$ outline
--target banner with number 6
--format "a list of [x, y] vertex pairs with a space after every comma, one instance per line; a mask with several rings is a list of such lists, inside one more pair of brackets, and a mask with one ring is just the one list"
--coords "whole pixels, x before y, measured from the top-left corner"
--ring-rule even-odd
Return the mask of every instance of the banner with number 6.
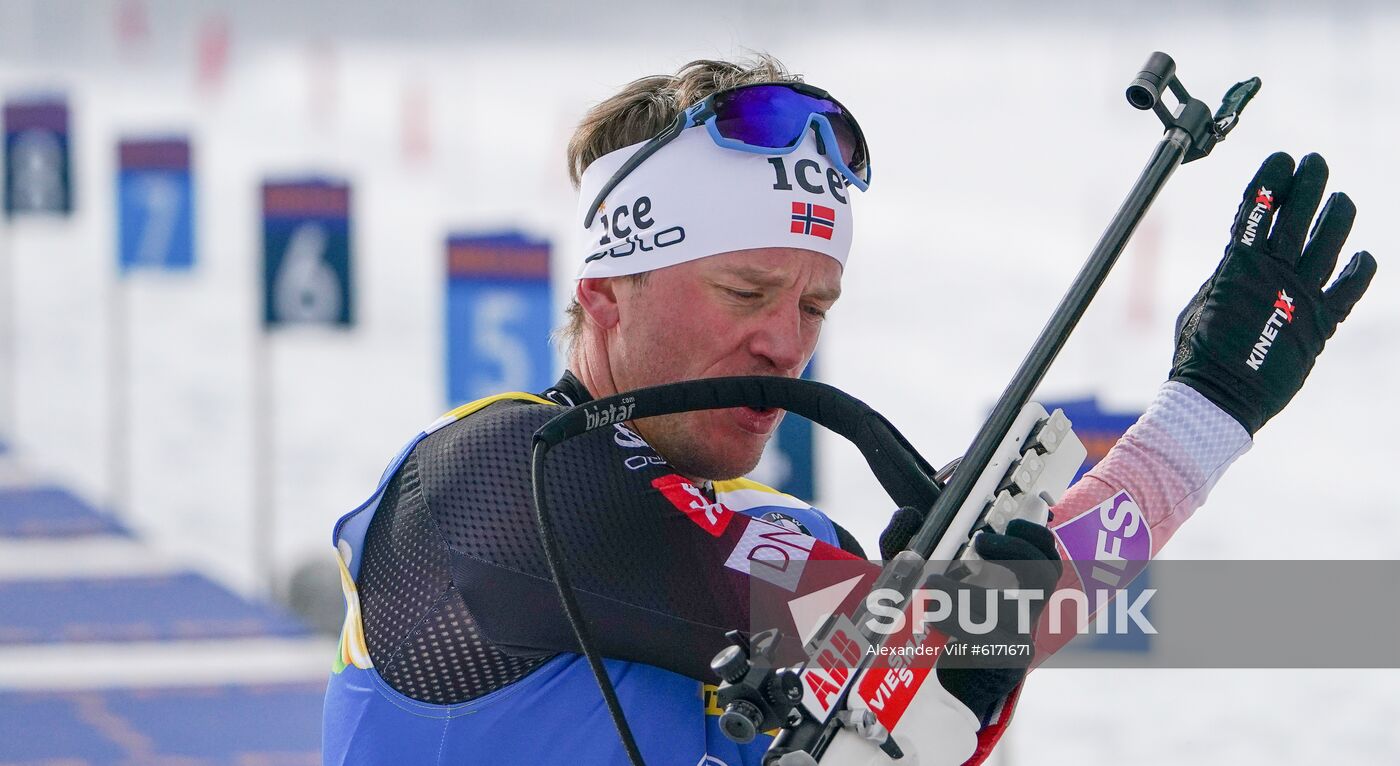
[[551, 248], [547, 242], [514, 232], [492, 234], [451, 236], [447, 240], [446, 319], [446, 385], [449, 404], [455, 405], [505, 391], [540, 392], [554, 382], [555, 370], [548, 339], [552, 323], [549, 273]]
[[123, 140], [118, 144], [118, 179], [119, 266], [122, 272], [134, 269], [190, 270], [194, 263], [193, 187], [190, 142], [182, 138]]
[[285, 324], [320, 324], [353, 325], [350, 206], [350, 187], [346, 182], [317, 178], [303, 180], [263, 183], [264, 275], [264, 325], [270, 328]]

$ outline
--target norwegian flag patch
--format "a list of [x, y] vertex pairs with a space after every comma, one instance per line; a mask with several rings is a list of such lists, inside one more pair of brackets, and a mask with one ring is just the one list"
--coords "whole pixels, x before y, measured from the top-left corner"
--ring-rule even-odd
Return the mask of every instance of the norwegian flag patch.
[[832, 238], [836, 221], [834, 208], [814, 204], [794, 201], [791, 206], [791, 233], [809, 235], [829, 240]]

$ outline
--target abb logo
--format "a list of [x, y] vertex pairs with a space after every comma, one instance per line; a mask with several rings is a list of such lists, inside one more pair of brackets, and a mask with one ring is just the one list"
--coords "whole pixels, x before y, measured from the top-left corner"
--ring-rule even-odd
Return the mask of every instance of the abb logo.
[[684, 513], [694, 522], [714, 537], [722, 535], [733, 517], [733, 512], [721, 503], [710, 501], [700, 489], [684, 477], [674, 474], [669, 474], [652, 480], [652, 486], [658, 490], [679, 510]]
[[812, 658], [801, 672], [801, 677], [805, 690], [802, 703], [807, 710], [820, 720], [824, 720], [838, 697], [850, 682], [855, 671], [869, 647], [849, 619], [842, 616], [837, 618], [833, 629], [826, 639], [812, 654]]

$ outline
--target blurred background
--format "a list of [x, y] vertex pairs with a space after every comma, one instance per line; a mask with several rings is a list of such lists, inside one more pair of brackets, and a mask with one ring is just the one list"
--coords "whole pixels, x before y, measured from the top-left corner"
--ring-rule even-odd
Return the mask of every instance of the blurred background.
[[[841, 301], [829, 318], [812, 373], [879, 408], [937, 465], [959, 456], [1155, 145], [1161, 126], [1123, 101], [1123, 89], [1152, 50], [1170, 52], [1191, 93], [1213, 105], [1233, 82], [1258, 74], [1265, 87], [1230, 140], [1171, 180], [1041, 389], [1041, 401], [1073, 403], [1077, 428], [1107, 444], [1149, 401], [1169, 367], [1175, 315], [1218, 262], [1243, 187], [1268, 152], [1322, 153], [1360, 211], [1348, 246], [1376, 253], [1381, 273], [1286, 414], [1271, 423], [1164, 554], [1177, 559], [1396, 559], [1400, 509], [1386, 480], [1400, 457], [1391, 392], [1400, 387], [1400, 284], [1390, 260], [1400, 249], [1387, 207], [1397, 160], [1391, 46], [1400, 33], [1400, 12], [1387, 2], [919, 3], [912, 0], [589, 4], [260, 0], [0, 0], [0, 96], [4, 102], [6, 213], [0, 225], [0, 763], [318, 763], [319, 701], [343, 609], [329, 539], [334, 521], [369, 496], [384, 466], [414, 433], [452, 405], [503, 389], [540, 390], [563, 368], [546, 335], [560, 321], [580, 254], [570, 251], [575, 202], [563, 149], [582, 113], [629, 81], [694, 60], [767, 51], [839, 98], [860, 118], [873, 152], [874, 186], [857, 200], [857, 228]], [[1394, 670], [1062, 670], [1037, 673], [999, 757], [1002, 763], [1394, 763], [1400, 760], [1400, 673]], [[874, 550], [889, 503], [851, 446], [788, 422], [759, 475], [811, 498]], [[1107, 659], [1152, 648], [1100, 646]], [[1299, 641], [1315, 635], [1300, 606]]]

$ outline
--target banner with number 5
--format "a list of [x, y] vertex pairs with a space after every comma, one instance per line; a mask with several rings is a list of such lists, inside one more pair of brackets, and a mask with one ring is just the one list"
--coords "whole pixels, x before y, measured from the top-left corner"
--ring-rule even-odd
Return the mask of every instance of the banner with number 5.
[[264, 275], [264, 325], [270, 328], [285, 324], [333, 324], [348, 326], [353, 325], [350, 206], [350, 188], [346, 182], [318, 178], [304, 180], [263, 183]]
[[446, 388], [450, 406], [507, 391], [540, 392], [554, 382], [555, 371], [548, 339], [552, 323], [549, 271], [550, 244], [516, 232], [451, 236], [447, 240], [446, 318]]
[[122, 272], [134, 269], [189, 270], [194, 264], [193, 188], [190, 143], [184, 138], [122, 140], [118, 146], [118, 180], [119, 265]]

